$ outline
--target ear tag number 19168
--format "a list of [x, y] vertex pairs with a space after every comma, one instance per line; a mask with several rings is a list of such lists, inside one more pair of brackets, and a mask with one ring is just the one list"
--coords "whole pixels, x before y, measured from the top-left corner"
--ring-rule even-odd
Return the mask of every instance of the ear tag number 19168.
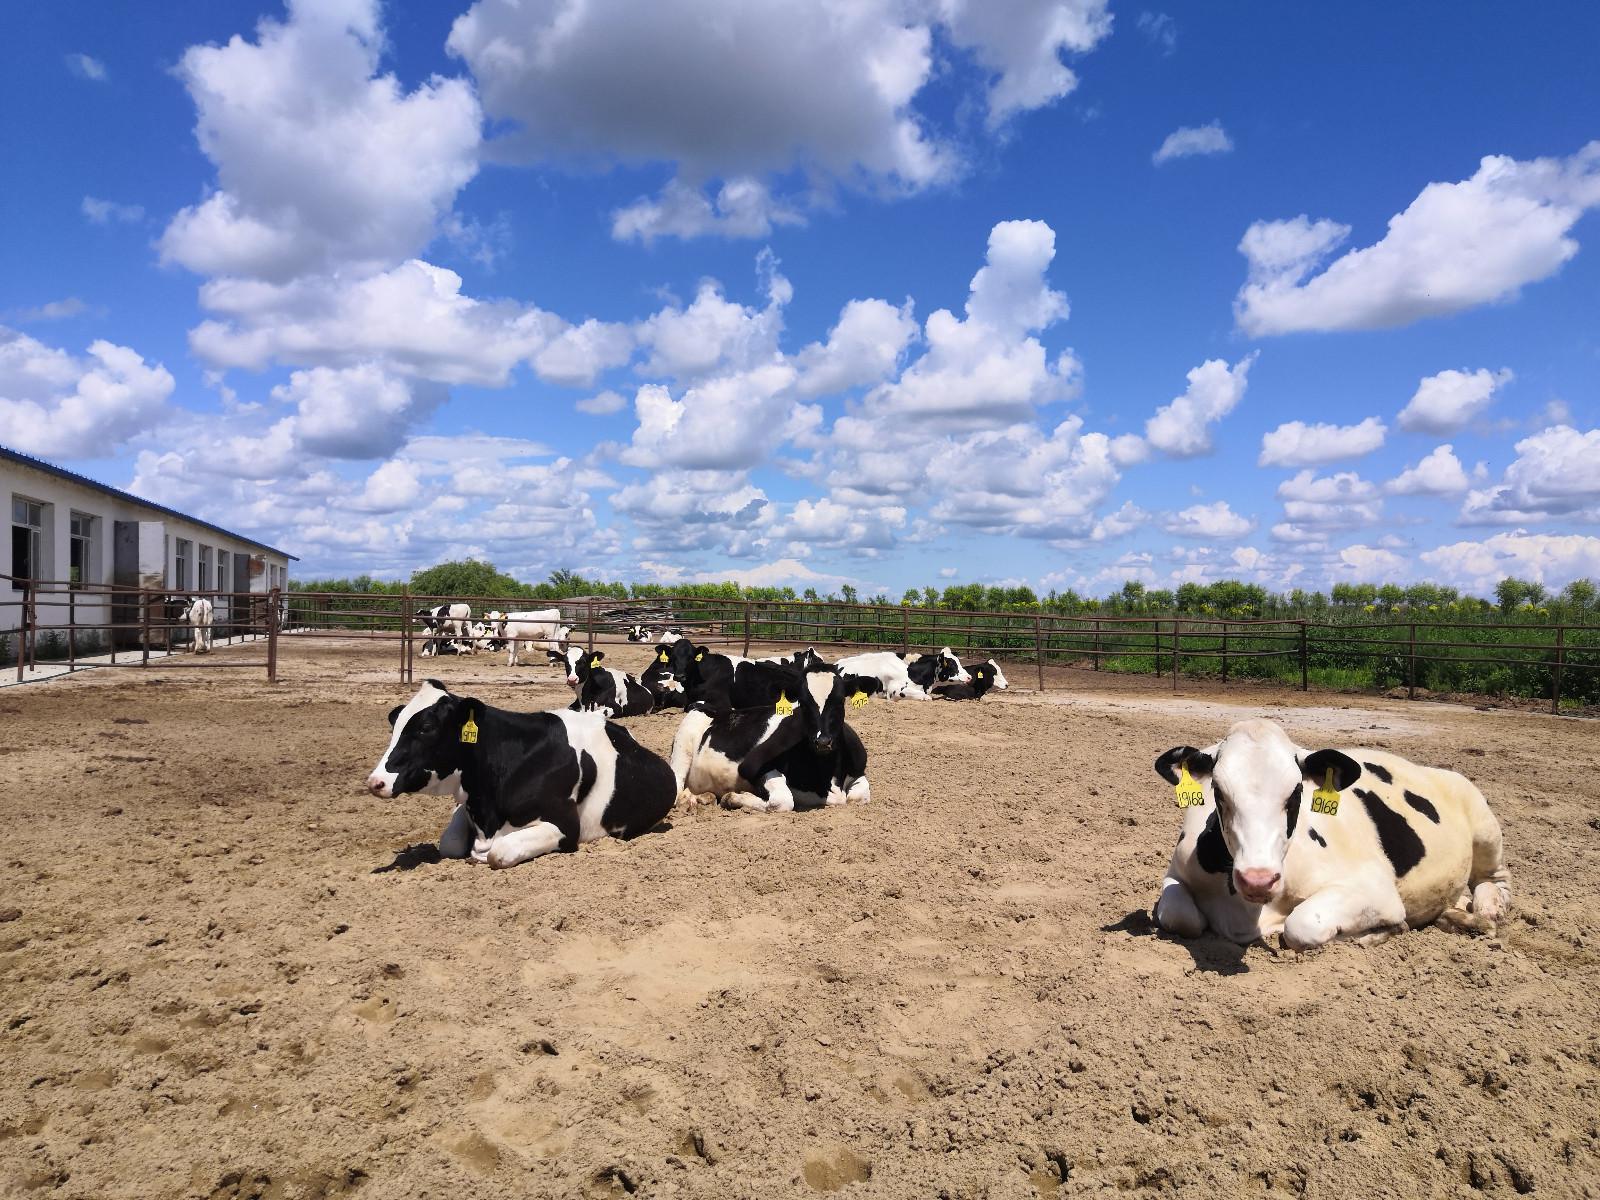
[[1328, 767], [1323, 786], [1313, 791], [1312, 812], [1332, 816], [1337, 815], [1340, 799], [1339, 791], [1334, 783], [1334, 770]]
[[1206, 806], [1206, 799], [1203, 785], [1192, 778], [1185, 764], [1180, 770], [1180, 778], [1175, 788], [1176, 804], [1181, 809]]

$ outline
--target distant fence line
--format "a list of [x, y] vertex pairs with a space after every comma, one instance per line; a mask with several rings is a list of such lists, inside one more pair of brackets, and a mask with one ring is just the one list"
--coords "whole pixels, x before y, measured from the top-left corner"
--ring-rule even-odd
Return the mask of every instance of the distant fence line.
[[[947, 645], [966, 655], [1034, 665], [1037, 688], [1047, 690], [1046, 666], [1071, 666], [1169, 677], [1175, 691], [1181, 680], [1275, 679], [1309, 689], [1313, 677], [1336, 683], [1347, 674], [1365, 670], [1380, 689], [1403, 686], [1411, 699], [1421, 689], [1467, 691], [1453, 685], [1483, 666], [1509, 692], [1548, 700], [1556, 713], [1564, 700], [1600, 703], [1600, 625], [1563, 623], [1551, 625], [1407, 620], [1348, 623], [1295, 618], [1241, 619], [1203, 616], [1103, 616], [992, 612], [825, 601], [776, 601], [667, 596], [631, 601], [599, 596], [537, 602], [500, 597], [432, 596], [403, 590], [398, 593], [189, 591], [212, 598], [218, 612], [216, 634], [265, 640], [264, 661], [160, 660], [156, 665], [263, 667], [276, 683], [279, 640], [358, 639], [392, 643], [401, 682], [414, 682], [417, 658], [430, 635], [416, 613], [439, 604], [466, 602], [478, 620], [492, 610], [559, 609], [575, 640], [589, 647], [624, 644], [632, 624], [682, 628], [695, 642], [747, 654], [753, 643], [809, 644], [828, 649], [931, 651]], [[18, 675], [36, 660], [39, 634], [65, 636], [69, 664], [76, 658], [75, 640], [88, 635], [124, 651], [116, 666], [150, 666], [149, 648], [185, 643], [189, 628], [169, 613], [164, 590], [14, 581], [21, 592], [0, 602], [0, 640], [13, 624]]]

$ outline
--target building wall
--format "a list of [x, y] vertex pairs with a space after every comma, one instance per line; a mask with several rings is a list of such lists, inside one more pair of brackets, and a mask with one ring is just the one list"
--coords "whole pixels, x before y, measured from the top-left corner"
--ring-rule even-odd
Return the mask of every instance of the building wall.
[[[67, 581], [71, 556], [71, 518], [74, 513], [94, 517], [86, 584], [133, 583], [162, 587], [174, 593], [199, 591], [197, 568], [202, 548], [209, 552], [207, 591], [268, 592], [272, 586], [286, 587], [289, 563], [285, 555], [269, 553], [259, 546], [78, 483], [7, 460], [0, 460], [0, 501], [6, 532], [0, 547], [0, 576], [13, 575], [12, 500], [18, 496], [42, 504], [41, 563], [35, 575], [42, 580]], [[114, 553], [118, 523], [141, 523], [138, 579], [118, 579]], [[22, 591], [10, 578], [0, 580], [0, 631], [16, 629], [21, 623], [21, 605], [6, 602], [20, 600]], [[103, 623], [110, 619], [110, 604], [104, 597], [79, 594], [74, 601], [79, 624]], [[38, 608], [39, 627], [68, 623], [68, 607], [41, 603]], [[178, 573], [179, 540], [189, 543], [182, 579]], [[227, 554], [227, 577], [218, 581], [218, 554]], [[159, 581], [151, 567], [160, 566]]]

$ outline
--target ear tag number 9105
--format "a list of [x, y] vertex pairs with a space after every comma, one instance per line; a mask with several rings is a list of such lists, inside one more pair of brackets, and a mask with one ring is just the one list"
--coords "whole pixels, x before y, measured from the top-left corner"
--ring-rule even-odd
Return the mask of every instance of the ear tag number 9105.
[[1328, 767], [1323, 786], [1313, 791], [1312, 812], [1332, 816], [1337, 815], [1340, 799], [1339, 791], [1334, 783], [1334, 770]]
[[1206, 799], [1203, 785], [1194, 779], [1185, 765], [1180, 768], [1180, 777], [1175, 789], [1176, 805], [1181, 809], [1206, 806]]

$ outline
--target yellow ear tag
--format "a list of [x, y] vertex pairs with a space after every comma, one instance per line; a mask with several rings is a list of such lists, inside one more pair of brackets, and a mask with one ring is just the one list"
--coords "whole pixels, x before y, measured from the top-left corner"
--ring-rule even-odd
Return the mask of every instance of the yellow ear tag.
[[775, 710], [781, 716], [786, 716], [793, 712], [796, 706], [793, 702], [789, 701], [785, 693], [781, 693], [775, 704]]
[[1313, 792], [1312, 812], [1332, 816], [1337, 815], [1340, 799], [1339, 790], [1334, 786], [1334, 768], [1327, 768], [1324, 785]]
[[590, 663], [591, 669], [599, 667], [601, 660], [600, 656], [597, 655], [592, 658]]
[[473, 718], [469, 716], [462, 727], [460, 735], [460, 741], [465, 744], [474, 744], [478, 742], [478, 728]]
[[658, 658], [658, 662], [665, 664], [670, 662], [669, 654], [664, 650], [659, 653]]
[[1191, 777], [1186, 764], [1180, 768], [1180, 778], [1175, 788], [1176, 804], [1181, 809], [1206, 806], [1206, 799], [1203, 785]]
[[857, 691], [850, 696], [849, 701], [851, 706], [858, 709], [866, 706], [869, 702], [869, 695], [863, 691]]
[[705, 656], [705, 652], [700, 650], [695, 657], [695, 661], [702, 661]]

